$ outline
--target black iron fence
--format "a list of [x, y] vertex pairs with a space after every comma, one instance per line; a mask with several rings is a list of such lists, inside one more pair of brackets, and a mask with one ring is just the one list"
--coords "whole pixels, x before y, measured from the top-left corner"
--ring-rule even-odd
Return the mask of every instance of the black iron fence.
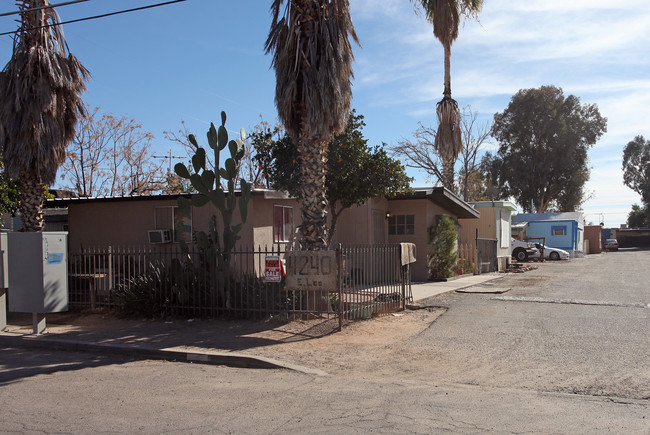
[[370, 317], [374, 315], [380, 315], [404, 309], [406, 302], [412, 300], [410, 273], [410, 268], [408, 264], [402, 266], [400, 245], [366, 245], [364, 246], [344, 246], [339, 248], [341, 252], [341, 282], [339, 291], [341, 318], [351, 320]]
[[70, 253], [69, 258], [69, 301], [73, 308], [117, 308], [129, 315], [148, 317], [180, 316], [185, 317], [250, 317], [259, 318], [286, 312], [287, 300], [280, 283], [265, 282], [259, 271], [263, 270], [265, 256], [270, 255], [279, 255], [278, 249], [240, 249], [227, 254], [212, 249], [202, 250], [192, 246], [185, 250], [176, 245], [161, 247], [102, 247], [86, 249], [81, 253]]
[[409, 266], [401, 264], [400, 245], [346, 246], [337, 247], [337, 262], [338, 286], [326, 291], [286, 290], [283, 279], [279, 282], [269, 282], [265, 278], [265, 260], [270, 256], [285, 257], [278, 247], [249, 249], [239, 248], [228, 254], [211, 249], [203, 250], [193, 246], [183, 250], [177, 245], [140, 247], [97, 247], [69, 254], [69, 301], [72, 308], [89, 309], [118, 309], [125, 314], [140, 317], [259, 318], [278, 316], [289, 318], [321, 318], [351, 320], [375, 316], [402, 309], [411, 296]]

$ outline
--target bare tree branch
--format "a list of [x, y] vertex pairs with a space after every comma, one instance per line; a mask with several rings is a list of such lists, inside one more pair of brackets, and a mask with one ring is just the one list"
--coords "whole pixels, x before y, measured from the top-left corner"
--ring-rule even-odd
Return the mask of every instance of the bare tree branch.
[[[478, 112], [472, 111], [469, 105], [462, 109], [462, 115], [460, 124], [462, 141], [462, 147], [459, 155], [460, 167], [457, 173], [460, 193], [465, 200], [475, 200], [478, 193], [472, 186], [476, 183], [480, 169], [479, 153], [490, 136], [491, 123], [478, 124]], [[396, 145], [388, 148], [391, 155], [404, 161], [406, 166], [424, 171], [428, 175], [428, 180], [432, 181], [437, 185], [443, 185], [453, 190], [453, 184], [447, 178], [444, 170], [446, 166], [435, 146], [436, 129], [419, 124], [417, 129], [413, 134], [416, 141], [402, 140]], [[455, 166], [456, 161], [451, 164]]]
[[100, 115], [100, 108], [91, 111], [86, 109], [88, 115], [79, 120], [77, 131], [73, 139], [68, 145], [66, 151], [66, 160], [63, 165], [61, 177], [64, 181], [63, 188], [75, 191], [79, 196], [86, 197], [105, 195], [113, 196], [122, 195], [148, 194], [162, 190], [165, 186], [165, 172], [160, 165], [153, 163], [149, 151], [153, 137], [151, 133], [142, 131], [142, 125], [134, 120], [105, 113]]

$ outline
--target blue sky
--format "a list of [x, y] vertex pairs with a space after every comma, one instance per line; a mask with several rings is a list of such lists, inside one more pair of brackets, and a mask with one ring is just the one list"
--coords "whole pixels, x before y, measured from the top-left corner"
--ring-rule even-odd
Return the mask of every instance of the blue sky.
[[[624, 223], [632, 204], [641, 202], [637, 194], [622, 184], [621, 160], [623, 147], [638, 134], [650, 137], [647, 118], [650, 113], [650, 3], [645, 0], [528, 0], [524, 1], [486, 0], [479, 22], [468, 21], [461, 29], [460, 36], [452, 48], [452, 91], [461, 106], [470, 105], [485, 120], [504, 110], [513, 95], [520, 89], [552, 84], [581, 98], [582, 103], [596, 103], [602, 115], [608, 118], [608, 131], [590, 152], [591, 179], [586, 186], [592, 197], [584, 206], [588, 221], [614, 226]], [[269, 0], [188, 0], [183, 3], [63, 26], [70, 49], [93, 74], [84, 100], [91, 106], [99, 106], [105, 111], [134, 118], [155, 135], [155, 153], [166, 153], [174, 145], [163, 138], [164, 130], [178, 130], [183, 119], [190, 131], [202, 138], [211, 121], [217, 122], [221, 110], [227, 111], [229, 130], [250, 129], [262, 119], [275, 122], [274, 92], [275, 78], [263, 49], [270, 23]], [[366, 118], [365, 135], [372, 145], [409, 139], [419, 123], [435, 125], [435, 103], [442, 97], [442, 46], [433, 38], [431, 25], [415, 13], [409, 0], [351, 0], [351, 13], [362, 47], [355, 46], [353, 107]], [[63, 21], [156, 3], [163, 0], [94, 0], [57, 8]], [[11, 56], [12, 41], [8, 35], [0, 37], [0, 64], [5, 65]], [[0, 17], [0, 32], [16, 30], [15, 17]], [[425, 173], [411, 172], [417, 187], [431, 184]], [[13, 0], [1, 1], [0, 13], [16, 10]], [[172, 149], [179, 156], [181, 149]]]

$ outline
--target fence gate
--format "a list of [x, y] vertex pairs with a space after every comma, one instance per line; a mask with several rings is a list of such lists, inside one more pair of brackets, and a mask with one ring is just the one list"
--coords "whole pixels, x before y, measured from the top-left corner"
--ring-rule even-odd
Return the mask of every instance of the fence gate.
[[[320, 318], [331, 319], [338, 318], [340, 326], [344, 320], [364, 319], [404, 309], [407, 300], [411, 299], [410, 269], [402, 264], [401, 245], [369, 245], [340, 246], [334, 251], [296, 251], [287, 253], [287, 272], [286, 287], [290, 318]], [[335, 282], [330, 282], [330, 278], [334, 278]]]
[[476, 241], [478, 260], [478, 267], [479, 273], [486, 273], [498, 271], [497, 248], [497, 240], [493, 239], [477, 238]]

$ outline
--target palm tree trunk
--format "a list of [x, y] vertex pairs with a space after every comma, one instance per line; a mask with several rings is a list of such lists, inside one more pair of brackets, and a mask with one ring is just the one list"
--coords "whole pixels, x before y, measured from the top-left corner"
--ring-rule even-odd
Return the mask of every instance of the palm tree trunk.
[[443, 181], [442, 179], [443, 186], [450, 190], [450, 191], [455, 192], [455, 179], [454, 181], [455, 172], [454, 167], [455, 159], [445, 158], [447, 159], [443, 159]]
[[301, 208], [302, 216], [302, 223], [299, 228], [301, 236], [301, 249], [315, 251], [327, 249], [327, 231], [326, 227], [327, 203], [325, 181], [327, 170], [328, 139], [316, 138], [311, 140], [300, 139], [298, 149], [302, 164], [302, 180], [301, 184], [302, 198]]
[[451, 78], [450, 69], [451, 47], [450, 43], [444, 44], [444, 84], [443, 99], [437, 103], [436, 111], [439, 124], [435, 139], [434, 146], [441, 158], [443, 163], [443, 178], [442, 182], [444, 186], [453, 191], [455, 183], [454, 176], [454, 165], [458, 155], [462, 148], [462, 140], [459, 126], [460, 120], [460, 113], [457, 102], [451, 98]]
[[21, 198], [21, 210], [23, 227], [22, 231], [27, 232], [43, 232], [43, 213], [42, 209], [43, 201], [43, 185], [38, 174], [23, 174], [21, 181], [22, 185]]
[[446, 98], [451, 98], [451, 43], [443, 43], [444, 49], [444, 87], [443, 96]]

